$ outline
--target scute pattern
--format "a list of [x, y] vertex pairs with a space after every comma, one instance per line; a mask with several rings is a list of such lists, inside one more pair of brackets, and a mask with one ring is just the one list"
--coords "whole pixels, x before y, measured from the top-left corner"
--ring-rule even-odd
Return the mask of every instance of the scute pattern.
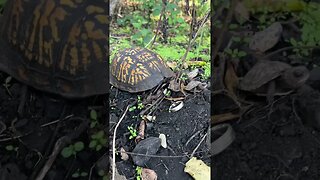
[[[115, 55], [112, 62], [111, 67], [111, 74], [110, 83], [115, 86], [123, 90], [126, 90], [130, 92], [136, 92], [145, 90], [153, 88], [155, 84], [160, 82], [164, 77], [172, 77], [173, 73], [164, 62], [162, 58], [157, 54], [145, 48], [136, 47], [134, 48], [127, 48]], [[153, 80], [155, 82], [149, 82]]]
[[[10, 49], [11, 53], [8, 57], [9, 61], [16, 61], [12, 54], [19, 54], [20, 62], [1, 62], [3, 67], [11, 63], [15, 64], [22, 63], [24, 67], [19, 67], [18, 70], [11, 70], [16, 78], [25, 81], [35, 87], [70, 97], [74, 97], [105, 93], [107, 92], [107, 60], [106, 56], [108, 47], [107, 31], [108, 25], [107, 6], [107, 2], [102, 0], [10, 0], [6, 3], [1, 33], [1, 43], [6, 43]], [[33, 77], [41, 82], [46, 79], [40, 75], [49, 76], [47, 80], [51, 79], [50, 86], [61, 86], [65, 85], [65, 87], [43, 87], [30, 77]], [[104, 86], [96, 84], [98, 83], [89, 84], [94, 79]], [[1, 51], [6, 51], [9, 49], [4, 49]], [[61, 82], [63, 81], [72, 81], [70, 82]], [[33, 72], [33, 75], [28, 74]]]

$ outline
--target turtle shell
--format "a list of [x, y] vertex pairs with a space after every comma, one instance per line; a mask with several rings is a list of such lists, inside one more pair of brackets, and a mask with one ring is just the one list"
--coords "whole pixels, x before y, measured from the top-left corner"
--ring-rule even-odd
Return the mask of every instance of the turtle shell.
[[262, 60], [264, 61], [260, 61], [252, 67], [252, 68], [241, 80], [239, 84], [239, 88], [242, 90], [247, 91], [251, 91], [253, 92], [258, 90], [271, 81], [277, 78], [282, 75], [283, 72], [290, 68], [291, 68], [291, 66], [285, 63], [277, 61], [272, 61]]
[[0, 33], [0, 70], [5, 72], [22, 82], [31, 86], [37, 89], [61, 95], [68, 98], [79, 98], [94, 95], [107, 93], [107, 88], [108, 74], [106, 68], [108, 64], [106, 56], [108, 46], [107, 31], [108, 27], [107, 22], [108, 17], [107, 10], [107, 1], [103, 0], [77, 0], [73, 1], [67, 0], [8, 0], [4, 8], [4, 14], [2, 18]]
[[165, 78], [172, 77], [174, 74], [159, 55], [147, 49], [138, 47], [128, 48], [121, 51], [116, 54], [111, 63], [110, 70], [110, 84], [124, 91], [133, 92], [139, 92], [151, 89], [157, 85]]

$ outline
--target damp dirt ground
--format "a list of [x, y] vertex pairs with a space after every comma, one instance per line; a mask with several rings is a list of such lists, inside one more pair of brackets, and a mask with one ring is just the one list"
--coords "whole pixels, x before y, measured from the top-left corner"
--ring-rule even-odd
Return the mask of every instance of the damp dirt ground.
[[[168, 148], [161, 147], [155, 155], [162, 156], [167, 156], [162, 158], [152, 157], [146, 164], [146, 168], [154, 170], [157, 174], [159, 180], [170, 180], [177, 179], [192, 180], [191, 176], [184, 172], [185, 163], [189, 160], [188, 155], [190, 155], [200, 142], [201, 140], [208, 132], [210, 113], [210, 105], [209, 101], [210, 91], [206, 93], [189, 94], [183, 101], [185, 106], [182, 109], [176, 112], [170, 112], [168, 111], [171, 101], [165, 100], [158, 106], [155, 112], [156, 119], [153, 123], [151, 122], [147, 123], [147, 129], [145, 133], [146, 138], [151, 137], [159, 137], [160, 132], [166, 135], [167, 139]], [[115, 126], [128, 104], [137, 99], [137, 94], [132, 94], [113, 89], [110, 95], [110, 130], [109, 135], [113, 134]], [[136, 145], [134, 141], [129, 139], [128, 126], [136, 127], [137, 129], [141, 121], [131, 117], [135, 117], [140, 111], [134, 111], [127, 113], [117, 130], [116, 137], [116, 149], [123, 147], [126, 151], [131, 152]], [[136, 166], [133, 162], [131, 157], [126, 161], [121, 159], [119, 154], [116, 157], [116, 164], [119, 174], [126, 176], [126, 179], [135, 179], [136, 175]], [[210, 165], [210, 157], [208, 153], [209, 142], [207, 137], [201, 144], [197, 150], [195, 156]], [[181, 156], [181, 155], [186, 157], [172, 157], [175, 156]], [[142, 97], [146, 94], [138, 94]]]
[[[88, 179], [89, 175], [93, 179], [101, 179], [95, 167], [96, 163], [107, 151], [106, 145], [98, 151], [89, 147], [92, 135], [101, 130], [106, 131], [107, 100], [105, 96], [97, 96], [79, 100], [71, 100], [63, 101], [57, 96], [49, 95], [29, 87], [28, 86], [23, 111], [20, 116], [17, 111], [23, 94], [23, 84], [13, 79], [8, 80], [8, 75], [4, 73], [0, 73], [0, 131], [0, 179], [7, 180], [17, 180], [34, 179], [39, 175], [41, 170], [46, 164], [55, 147], [58, 140], [64, 137], [68, 139], [63, 147], [67, 147], [76, 142], [82, 142], [85, 147], [74, 155], [64, 159], [59, 151], [44, 179], [52, 180], [73, 179], [72, 177], [82, 173], [83, 177], [77, 179]], [[94, 127], [90, 127], [90, 112], [93, 108], [96, 111], [98, 124]]]

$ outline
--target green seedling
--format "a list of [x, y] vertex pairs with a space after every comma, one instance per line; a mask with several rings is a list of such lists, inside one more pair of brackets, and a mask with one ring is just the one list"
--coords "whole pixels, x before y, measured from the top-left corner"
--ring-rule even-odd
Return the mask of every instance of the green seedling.
[[107, 172], [103, 170], [99, 170], [98, 173], [98, 175], [102, 177], [102, 180], [108, 180], [109, 178], [107, 177], [109, 177]]
[[138, 109], [140, 110], [144, 108], [144, 105], [142, 103], [141, 96], [138, 96]]
[[135, 129], [131, 126], [129, 126], [127, 127], [130, 133], [130, 137], [129, 138], [130, 140], [136, 137], [137, 137], [138, 134], [136, 129]]
[[12, 145], [8, 145], [4, 148], [8, 151], [13, 151], [17, 152], [19, 148]]
[[83, 171], [82, 173], [78, 168], [77, 171], [72, 174], [72, 178], [79, 178], [88, 176], [88, 173]]
[[136, 178], [137, 180], [141, 180], [142, 178], [141, 177], [142, 171], [142, 167], [137, 166], [136, 169], [136, 174], [137, 174]]
[[73, 155], [76, 156], [76, 154], [84, 149], [84, 143], [80, 141], [78, 142], [77, 142], [68, 146], [69, 147], [65, 147], [61, 152], [61, 155], [65, 158], [67, 158]]
[[97, 112], [95, 110], [91, 110], [90, 113], [90, 120], [91, 118], [90, 128], [92, 128], [96, 127], [97, 124], [98, 126]]
[[242, 51], [240, 51], [237, 49], [232, 49], [234, 50], [227, 48], [229, 49], [225, 49], [225, 53], [226, 53], [232, 57], [233, 58], [239, 58], [243, 57], [247, 55], [246, 52]]
[[97, 151], [101, 150], [103, 146], [104, 147], [105, 147], [107, 143], [107, 139], [104, 131], [102, 130], [101, 130], [96, 133], [92, 135], [91, 136], [91, 140], [89, 144], [89, 148], [93, 149]]
[[131, 112], [137, 109], [137, 107], [136, 106], [132, 106], [129, 108], [129, 112]]

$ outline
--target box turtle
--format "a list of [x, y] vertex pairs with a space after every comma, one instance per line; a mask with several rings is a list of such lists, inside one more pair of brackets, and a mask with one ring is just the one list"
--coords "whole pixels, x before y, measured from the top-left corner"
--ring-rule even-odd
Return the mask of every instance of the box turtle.
[[4, 12], [1, 23], [0, 36], [0, 70], [5, 72], [22, 82], [37, 89], [60, 95], [69, 98], [78, 98], [107, 93], [107, 70], [108, 62], [106, 57], [108, 46], [107, 31], [108, 27], [107, 0], [102, 0], [8, 0], [4, 8]]
[[278, 61], [274, 61], [262, 60], [255, 64], [249, 72], [240, 80], [239, 85], [239, 89], [246, 91], [249, 91], [261, 96], [267, 96], [269, 101], [273, 98], [274, 95], [284, 95], [288, 94], [297, 88], [301, 87], [307, 80], [309, 76], [309, 72], [307, 68], [303, 66], [299, 66], [293, 67], [288, 64]]
[[168, 78], [173, 76], [174, 74], [159, 55], [145, 48], [135, 47], [125, 49], [117, 53], [113, 59], [110, 66], [110, 84], [124, 91], [132, 92], [132, 93], [145, 91], [150, 89], [154, 87], [160, 83], [164, 78]]

